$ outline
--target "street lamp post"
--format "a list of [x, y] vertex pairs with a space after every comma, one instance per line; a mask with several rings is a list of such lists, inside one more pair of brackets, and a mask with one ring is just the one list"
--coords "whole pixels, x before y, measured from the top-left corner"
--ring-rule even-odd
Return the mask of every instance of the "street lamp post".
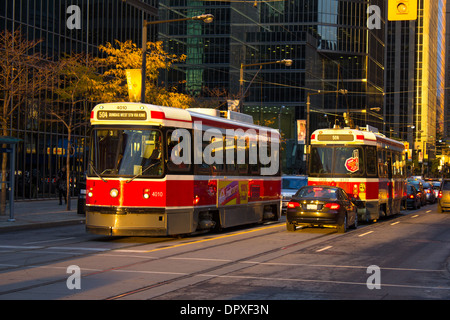
[[244, 68], [254, 66], [260, 66], [260, 70], [261, 69], [263, 65], [276, 64], [283, 64], [288, 67], [292, 66], [293, 61], [290, 59], [285, 59], [277, 61], [264, 62], [249, 64], [245, 64], [241, 63], [240, 68], [240, 76], [239, 85], [240, 83], [239, 90], [239, 111], [242, 112], [242, 102], [244, 94], [246, 93], [251, 84], [251, 82], [249, 86], [245, 92], [243, 91], [244, 75]]
[[185, 18], [176, 19], [168, 20], [164, 20], [148, 21], [144, 20], [143, 24], [142, 37], [142, 58], [141, 77], [142, 75], [141, 82], [141, 103], [145, 103], [145, 86], [146, 66], [146, 62], [147, 40], [147, 25], [153, 25], [165, 23], [177, 22], [195, 20], [202, 21], [205, 23], [210, 23], [214, 20], [214, 16], [211, 14], [203, 14], [197, 16]]

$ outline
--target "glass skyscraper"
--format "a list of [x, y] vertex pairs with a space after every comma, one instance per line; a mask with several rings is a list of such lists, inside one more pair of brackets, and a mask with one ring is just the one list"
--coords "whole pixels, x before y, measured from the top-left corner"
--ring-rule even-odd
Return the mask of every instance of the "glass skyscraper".
[[[43, 40], [35, 49], [44, 59], [57, 59], [64, 54], [87, 52], [98, 56], [98, 45], [108, 42], [131, 40], [140, 46], [142, 30], [143, 19], [150, 20], [154, 17], [118, 0], [0, 0], [0, 32], [6, 29], [12, 32], [18, 30], [30, 40]], [[55, 196], [55, 188], [52, 182], [58, 170], [64, 165], [67, 156], [63, 150], [67, 145], [67, 133], [63, 124], [46, 121], [51, 118], [43, 109], [44, 99], [25, 101], [9, 118], [9, 135], [24, 140], [17, 145], [15, 195], [16, 199], [45, 198]], [[87, 167], [86, 156], [88, 133], [88, 124], [72, 132], [74, 153], [69, 157], [74, 181], [78, 180]], [[69, 27], [68, 20], [76, 12], [68, 9], [74, 5], [79, 11], [79, 25], [75, 28]], [[155, 40], [155, 31], [150, 31], [149, 41]], [[156, 2], [147, 0], [144, 2], [157, 6]], [[90, 112], [91, 106], [85, 105], [86, 113]]]
[[[348, 112], [356, 125], [370, 124], [383, 130], [383, 119], [385, 23], [382, 18], [378, 29], [368, 29], [367, 24], [368, 1], [341, 0], [246, 1], [222, 1], [161, 0], [159, 10], [161, 19], [169, 19], [201, 13], [209, 13], [215, 15], [215, 22], [209, 25], [202, 25], [198, 22], [178, 23], [161, 26], [159, 36], [165, 42], [167, 51], [178, 54], [187, 53], [187, 61], [176, 66], [177, 71], [169, 71], [163, 79], [167, 86], [176, 86], [196, 96], [201, 100], [222, 100], [216, 107], [226, 108], [226, 100], [242, 99], [243, 112], [251, 114], [257, 122], [281, 129], [286, 142], [283, 148], [283, 170], [287, 173], [304, 173], [303, 146], [297, 143], [296, 119], [306, 119], [306, 98], [307, 92], [348, 90], [346, 95], [333, 93], [311, 96], [310, 131], [322, 127], [331, 127], [336, 123], [344, 125], [343, 113]], [[261, 66], [244, 67], [243, 97], [240, 97], [240, 65], [254, 65], [259, 63], [265, 65]], [[294, 64], [290, 67], [277, 63], [265, 64], [292, 58]], [[373, 0], [370, 4], [379, 6], [381, 12], [385, 11], [384, 0]]]
[[413, 159], [434, 159], [436, 140], [441, 139], [448, 134], [444, 130], [445, 91], [446, 9], [446, 0], [438, 0], [434, 1], [418, 0], [418, 18], [414, 21], [388, 22], [387, 33], [386, 95], [385, 106], [386, 131], [390, 136], [409, 142], [411, 148], [414, 152]]
[[[241, 100], [243, 112], [253, 115], [256, 122], [281, 129], [284, 139], [282, 149], [283, 169], [284, 173], [305, 173], [303, 147], [297, 140], [297, 120], [306, 120], [306, 93], [332, 92], [311, 96], [310, 133], [316, 128], [331, 127], [336, 123], [344, 125], [343, 112], [349, 113], [356, 125], [370, 124], [383, 130], [383, 115], [388, 115], [389, 111], [383, 109], [385, 54], [385, 20], [381, 18], [378, 30], [367, 27], [367, 10], [369, 2], [365, 0], [217, 1], [192, 0], [144, 0], [158, 9], [158, 20], [164, 20], [189, 17], [205, 13], [214, 14], [214, 23], [206, 24], [199, 21], [186, 21], [157, 25], [150, 33], [148, 41], [163, 40], [167, 53], [186, 54], [186, 60], [169, 70], [161, 70], [160, 84], [197, 97], [196, 106], [211, 106], [227, 110], [227, 102]], [[107, 42], [131, 40], [140, 47], [143, 20], [153, 20], [152, 16], [120, 0], [11, 0], [0, 2], [0, 29], [16, 30], [20, 28], [29, 39], [44, 39], [37, 49], [44, 57], [56, 58], [65, 53], [87, 51], [97, 56], [97, 46]], [[11, 135], [23, 139], [18, 151], [17, 162], [17, 198], [49, 197], [54, 195], [50, 182], [66, 158], [61, 150], [68, 141], [63, 125], [48, 122], [39, 101], [25, 104], [12, 118], [9, 131]], [[71, 158], [71, 164], [78, 177], [86, 168], [86, 151], [87, 127], [82, 127], [73, 134], [77, 152]], [[66, 9], [71, 5], [79, 6], [81, 13], [81, 28], [69, 29], [66, 24], [70, 15]], [[369, 5], [377, 5], [384, 14], [384, 0], [371, 0]], [[284, 59], [294, 60], [291, 67], [276, 62]], [[243, 69], [242, 87], [240, 80], [241, 66], [252, 65]], [[348, 90], [346, 95], [335, 93], [342, 89]]]

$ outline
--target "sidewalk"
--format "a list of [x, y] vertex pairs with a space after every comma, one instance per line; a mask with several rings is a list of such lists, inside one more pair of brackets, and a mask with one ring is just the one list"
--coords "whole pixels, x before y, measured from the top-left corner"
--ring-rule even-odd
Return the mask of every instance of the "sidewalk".
[[65, 204], [59, 205], [57, 199], [47, 200], [15, 201], [14, 206], [14, 215], [15, 221], [9, 221], [9, 209], [6, 216], [2, 215], [0, 217], [0, 233], [13, 231], [64, 225], [83, 224], [85, 223], [85, 215], [77, 214], [77, 197], [71, 199], [71, 210], [67, 212]]

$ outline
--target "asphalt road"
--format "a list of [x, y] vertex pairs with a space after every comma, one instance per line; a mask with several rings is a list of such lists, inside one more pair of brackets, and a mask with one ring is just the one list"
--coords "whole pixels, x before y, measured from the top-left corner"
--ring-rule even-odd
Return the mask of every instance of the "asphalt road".
[[[231, 229], [221, 233], [209, 233], [182, 238], [122, 237], [113, 238], [87, 234], [82, 226], [71, 226], [12, 232], [0, 235], [0, 300], [74, 300], [145, 300], [236, 301], [240, 300], [257, 301], [258, 312], [264, 313], [263, 302], [279, 300], [293, 300], [366, 299], [370, 300], [423, 299], [441, 300], [450, 298], [450, 214], [437, 214], [436, 205], [428, 205], [419, 210], [408, 210], [399, 215], [373, 223], [361, 225], [356, 229], [340, 235], [333, 229], [302, 229], [291, 232], [286, 231], [284, 220], [276, 223]], [[207, 317], [208, 309], [184, 309], [182, 305], [173, 312], [204, 312]], [[220, 311], [216, 305], [215, 314], [235, 311], [222, 302]]]

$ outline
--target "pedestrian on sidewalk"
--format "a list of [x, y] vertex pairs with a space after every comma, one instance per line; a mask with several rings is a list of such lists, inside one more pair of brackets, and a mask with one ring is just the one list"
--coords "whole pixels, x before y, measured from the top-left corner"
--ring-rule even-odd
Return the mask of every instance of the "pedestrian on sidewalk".
[[61, 170], [58, 171], [57, 176], [57, 181], [56, 181], [59, 194], [59, 205], [62, 205], [62, 198], [64, 197], [65, 204], [67, 204], [67, 194], [66, 196], [67, 190], [67, 182], [66, 167], [62, 167]]

